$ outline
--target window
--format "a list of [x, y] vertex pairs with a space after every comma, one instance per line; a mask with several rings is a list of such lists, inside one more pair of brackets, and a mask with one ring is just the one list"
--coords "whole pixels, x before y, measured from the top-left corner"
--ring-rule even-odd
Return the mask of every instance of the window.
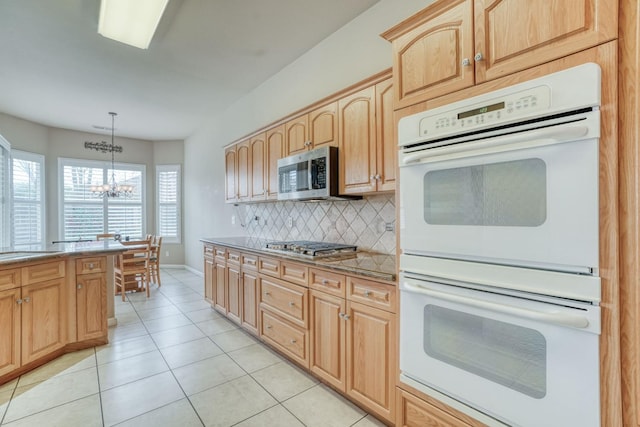
[[45, 223], [44, 184], [44, 156], [17, 150], [12, 150], [12, 195], [13, 247], [18, 248], [26, 248], [32, 245], [43, 245], [45, 238]]
[[180, 165], [156, 165], [156, 182], [157, 200], [156, 213], [157, 235], [163, 237], [163, 242], [174, 243], [181, 243], [181, 170]]
[[94, 239], [98, 233], [119, 233], [124, 237], [128, 236], [132, 239], [140, 239], [146, 235], [144, 191], [146, 165], [124, 164], [116, 163], [113, 173], [117, 183], [134, 185], [134, 193], [128, 197], [110, 198], [97, 196], [91, 192], [91, 185], [101, 185], [112, 181], [111, 163], [94, 161], [67, 159], [60, 158], [59, 163], [60, 179], [60, 203], [61, 215], [60, 232], [61, 240]]
[[10, 169], [10, 144], [0, 135], [0, 247], [8, 247], [11, 243], [11, 229], [10, 225], [11, 209], [11, 205], [10, 192], [11, 188]]

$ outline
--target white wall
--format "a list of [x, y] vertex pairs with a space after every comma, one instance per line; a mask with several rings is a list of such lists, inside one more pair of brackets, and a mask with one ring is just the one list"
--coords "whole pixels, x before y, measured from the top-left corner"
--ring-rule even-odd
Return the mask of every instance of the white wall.
[[378, 35], [427, 6], [433, 0], [382, 0], [320, 43], [233, 105], [222, 114], [214, 117], [192, 136], [185, 141], [185, 207], [185, 264], [202, 271], [202, 245], [198, 240], [203, 237], [241, 236], [246, 234], [237, 221], [235, 225], [230, 222], [235, 208], [224, 203], [224, 163], [223, 146], [290, 113], [392, 66], [391, 45]]

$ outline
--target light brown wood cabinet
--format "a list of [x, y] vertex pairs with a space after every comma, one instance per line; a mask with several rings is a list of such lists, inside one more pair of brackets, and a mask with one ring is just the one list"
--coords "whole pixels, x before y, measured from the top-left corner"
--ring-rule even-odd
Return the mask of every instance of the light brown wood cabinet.
[[285, 131], [286, 153], [287, 156], [297, 154], [306, 151], [310, 145], [308, 137], [308, 115], [305, 114], [288, 121], [285, 125]]
[[397, 389], [397, 420], [395, 425], [399, 427], [421, 427], [425, 426], [438, 427], [468, 427], [472, 425], [460, 419], [455, 417], [448, 412], [426, 402], [401, 389]]
[[228, 203], [234, 203], [238, 201], [238, 185], [237, 187], [238, 176], [236, 154], [236, 145], [225, 148], [225, 201]]
[[265, 166], [266, 200], [273, 200], [277, 199], [278, 189], [278, 178], [277, 161], [285, 156], [285, 132], [284, 124], [267, 130], [266, 135]]
[[228, 256], [226, 270], [226, 286], [227, 300], [226, 309], [228, 318], [238, 324], [241, 324], [241, 309], [242, 305], [241, 298], [241, 286], [240, 282], [241, 278], [240, 271], [240, 264], [239, 260], [240, 254], [236, 252], [229, 251]]
[[340, 194], [360, 194], [384, 191], [395, 190], [395, 164], [396, 154], [395, 133], [393, 120], [392, 87], [391, 78], [338, 100], [339, 149]]
[[104, 271], [95, 273], [76, 275], [76, 303], [77, 339], [79, 341], [103, 337], [107, 334], [106, 282]]
[[333, 102], [315, 109], [308, 114], [309, 128], [309, 140], [310, 144], [308, 148], [313, 149], [328, 146], [333, 146], [338, 147], [338, 127], [337, 102]]
[[208, 302], [213, 305], [214, 303], [214, 292], [215, 268], [213, 252], [214, 250], [212, 246], [205, 244], [204, 247], [204, 299]]
[[381, 35], [393, 44], [393, 72], [396, 109], [434, 98], [486, 81], [491, 80], [551, 61], [613, 39], [617, 37], [617, 2], [609, 2], [602, 0], [565, 0], [550, 2], [543, 0], [520, 1], [516, 0], [442, 0], [434, 3]]
[[249, 191], [249, 197], [251, 201], [256, 201], [265, 200], [267, 192], [266, 185], [268, 178], [266, 174], [267, 172], [265, 161], [266, 157], [266, 133], [260, 133], [250, 139], [250, 151], [249, 149], [250, 166], [248, 172], [251, 179]]
[[0, 376], [4, 375], [11, 372], [20, 367], [21, 343], [21, 306], [17, 303], [20, 299], [21, 295], [21, 288], [8, 289], [0, 292], [0, 323], [2, 326], [0, 329]]
[[221, 257], [216, 256], [214, 259], [214, 266], [215, 278], [213, 282], [213, 288], [214, 302], [213, 307], [221, 313], [226, 315], [227, 311], [227, 296], [226, 298], [227, 280], [226, 259]]
[[258, 317], [258, 306], [259, 302], [258, 297], [259, 293], [258, 278], [256, 270], [247, 270], [243, 268], [241, 274], [241, 279], [240, 283], [241, 289], [241, 299], [242, 303], [241, 312], [241, 326], [257, 336], [259, 332]]
[[251, 195], [250, 193], [251, 189], [252, 174], [251, 165], [251, 141], [246, 140], [239, 143], [236, 148], [237, 170], [237, 201], [242, 202], [250, 201]]

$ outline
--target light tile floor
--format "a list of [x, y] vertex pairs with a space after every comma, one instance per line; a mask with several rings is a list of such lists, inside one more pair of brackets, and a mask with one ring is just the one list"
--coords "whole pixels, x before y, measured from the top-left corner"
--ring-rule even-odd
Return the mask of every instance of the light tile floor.
[[126, 303], [115, 297], [118, 326], [109, 330], [109, 345], [67, 354], [9, 383], [0, 386], [0, 426], [150, 426], [154, 427], [181, 426], [298, 427], [302, 426], [335, 427], [362, 427], [383, 426], [380, 422], [274, 352], [216, 312], [203, 299], [203, 278], [186, 270], [162, 269], [162, 287], [153, 289], [149, 299], [143, 294], [129, 294]]

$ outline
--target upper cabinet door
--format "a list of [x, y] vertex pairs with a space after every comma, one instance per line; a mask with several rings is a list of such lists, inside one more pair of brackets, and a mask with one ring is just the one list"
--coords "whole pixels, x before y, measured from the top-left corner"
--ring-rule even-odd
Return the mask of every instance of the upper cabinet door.
[[266, 188], [266, 199], [273, 200], [277, 199], [278, 189], [278, 179], [277, 160], [284, 157], [285, 149], [285, 125], [281, 125], [266, 131], [266, 138], [265, 163], [266, 174], [265, 172]]
[[339, 100], [338, 108], [339, 116], [339, 189], [341, 194], [358, 194], [376, 191], [376, 132], [375, 109], [375, 86], [371, 86]]
[[251, 178], [250, 199], [253, 201], [266, 199], [265, 176], [265, 133], [262, 133], [251, 138], [250, 143], [251, 174], [252, 180]]
[[472, 0], [458, 0], [454, 1], [438, 2], [382, 35], [393, 43], [393, 84], [395, 88], [395, 110], [432, 98], [472, 86], [474, 82], [473, 51], [473, 27]]
[[334, 102], [317, 109], [309, 113], [309, 139], [313, 148], [316, 148], [326, 146], [338, 146], [338, 129], [337, 106], [337, 102]]
[[225, 149], [225, 171], [226, 175], [225, 188], [225, 201], [229, 203], [237, 201], [238, 194], [237, 193], [237, 179], [236, 146], [234, 145]]
[[618, 1], [607, 0], [475, 0], [474, 6], [475, 16], [476, 76], [478, 82], [490, 80], [559, 58], [613, 39], [617, 37], [618, 13]]
[[250, 141], [248, 139], [237, 144], [236, 152], [237, 160], [237, 193], [239, 201], [248, 201], [250, 198], [250, 185], [252, 178], [251, 167], [250, 169], [251, 161]]
[[287, 150], [287, 155], [290, 155], [306, 151], [309, 148], [310, 144], [308, 137], [308, 116], [306, 114], [289, 121], [285, 125], [285, 138]]
[[377, 182], [377, 191], [395, 191], [397, 160], [397, 133], [394, 123], [393, 92], [392, 79], [390, 78], [377, 84], [375, 89], [376, 95], [377, 163], [376, 174], [374, 177]]

